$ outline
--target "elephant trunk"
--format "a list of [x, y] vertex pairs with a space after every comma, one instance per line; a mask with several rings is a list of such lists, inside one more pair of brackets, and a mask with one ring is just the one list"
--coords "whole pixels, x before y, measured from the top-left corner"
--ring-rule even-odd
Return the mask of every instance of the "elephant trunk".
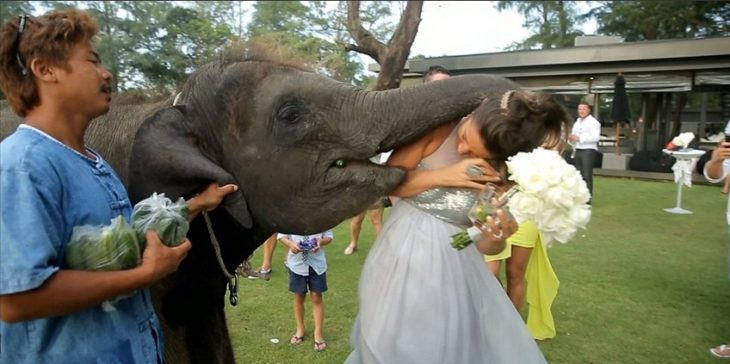
[[370, 136], [368, 148], [374, 149], [375, 153], [387, 151], [409, 143], [441, 124], [459, 119], [467, 115], [477, 107], [485, 97], [495, 97], [507, 90], [520, 88], [517, 84], [502, 77], [486, 75], [465, 75], [408, 88], [380, 91], [366, 91], [357, 104], [362, 110], [355, 110], [354, 115], [359, 115], [355, 119], [359, 124], [353, 129]]

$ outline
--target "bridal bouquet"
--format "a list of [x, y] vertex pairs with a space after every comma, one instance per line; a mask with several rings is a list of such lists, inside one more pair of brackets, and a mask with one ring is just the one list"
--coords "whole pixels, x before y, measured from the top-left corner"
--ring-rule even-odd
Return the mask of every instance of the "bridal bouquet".
[[[579, 172], [571, 165], [567, 163], [557, 151], [538, 148], [528, 153], [522, 152], [508, 159], [506, 163], [510, 174], [509, 179], [517, 184], [498, 199], [478, 199], [472, 211], [495, 211], [486, 215], [493, 215], [497, 213], [493, 203], [505, 204], [518, 223], [531, 220], [535, 223], [542, 236], [543, 243], [549, 246], [555, 240], [564, 243], [570, 240], [579, 229], [584, 229], [590, 220], [591, 212], [589, 204], [590, 194]], [[452, 246], [460, 250], [479, 238], [480, 231], [473, 227], [452, 236]], [[478, 214], [469, 214], [473, 222], [476, 218], [483, 223], [487, 218]]]

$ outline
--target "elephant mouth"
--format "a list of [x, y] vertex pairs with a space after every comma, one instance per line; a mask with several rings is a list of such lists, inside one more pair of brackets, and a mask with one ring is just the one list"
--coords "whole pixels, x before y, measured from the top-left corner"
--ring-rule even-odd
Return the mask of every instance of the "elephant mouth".
[[325, 180], [325, 184], [335, 188], [345, 185], [347, 190], [364, 190], [373, 194], [373, 198], [385, 196], [397, 186], [405, 176], [405, 172], [399, 168], [389, 167], [371, 162], [369, 159], [352, 159], [340, 158], [331, 162], [327, 170]]

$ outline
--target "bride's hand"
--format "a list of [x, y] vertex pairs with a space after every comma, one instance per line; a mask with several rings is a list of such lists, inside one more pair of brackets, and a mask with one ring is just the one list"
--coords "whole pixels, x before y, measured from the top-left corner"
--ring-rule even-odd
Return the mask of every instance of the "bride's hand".
[[478, 189], [483, 188], [484, 184], [488, 182], [499, 182], [502, 180], [500, 174], [493, 169], [491, 165], [481, 158], [466, 158], [448, 167], [444, 168], [445, 177], [446, 181], [445, 185], [453, 187], [464, 187]]
[[476, 244], [477, 248], [482, 254], [493, 255], [499, 254], [504, 248], [506, 239], [513, 235], [517, 230], [518, 226], [516, 221], [511, 214], [502, 209], [497, 209], [497, 219], [491, 216], [487, 217], [487, 221], [483, 223], [476, 221], [474, 225], [482, 231], [482, 239]]
[[482, 231], [482, 236], [491, 241], [505, 240], [515, 233], [518, 228], [518, 224], [512, 215], [508, 212], [502, 209], [498, 209], [496, 217], [490, 216], [487, 217], [487, 221], [483, 223], [477, 220], [474, 225]]

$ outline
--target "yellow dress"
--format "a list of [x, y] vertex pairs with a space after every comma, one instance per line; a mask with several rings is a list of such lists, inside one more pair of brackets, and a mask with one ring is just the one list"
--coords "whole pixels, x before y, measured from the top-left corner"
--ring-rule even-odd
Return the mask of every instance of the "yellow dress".
[[504, 250], [499, 254], [485, 256], [485, 261], [505, 260], [511, 257], [512, 245], [533, 249], [526, 268], [525, 279], [527, 283], [526, 300], [528, 306], [527, 327], [534, 338], [540, 340], [552, 338], [556, 335], [554, 320], [551, 311], [551, 306], [557, 294], [559, 286], [559, 281], [549, 261], [546, 247], [542, 244], [539, 232], [535, 224], [531, 221], [521, 223], [516, 233], [507, 239]]

